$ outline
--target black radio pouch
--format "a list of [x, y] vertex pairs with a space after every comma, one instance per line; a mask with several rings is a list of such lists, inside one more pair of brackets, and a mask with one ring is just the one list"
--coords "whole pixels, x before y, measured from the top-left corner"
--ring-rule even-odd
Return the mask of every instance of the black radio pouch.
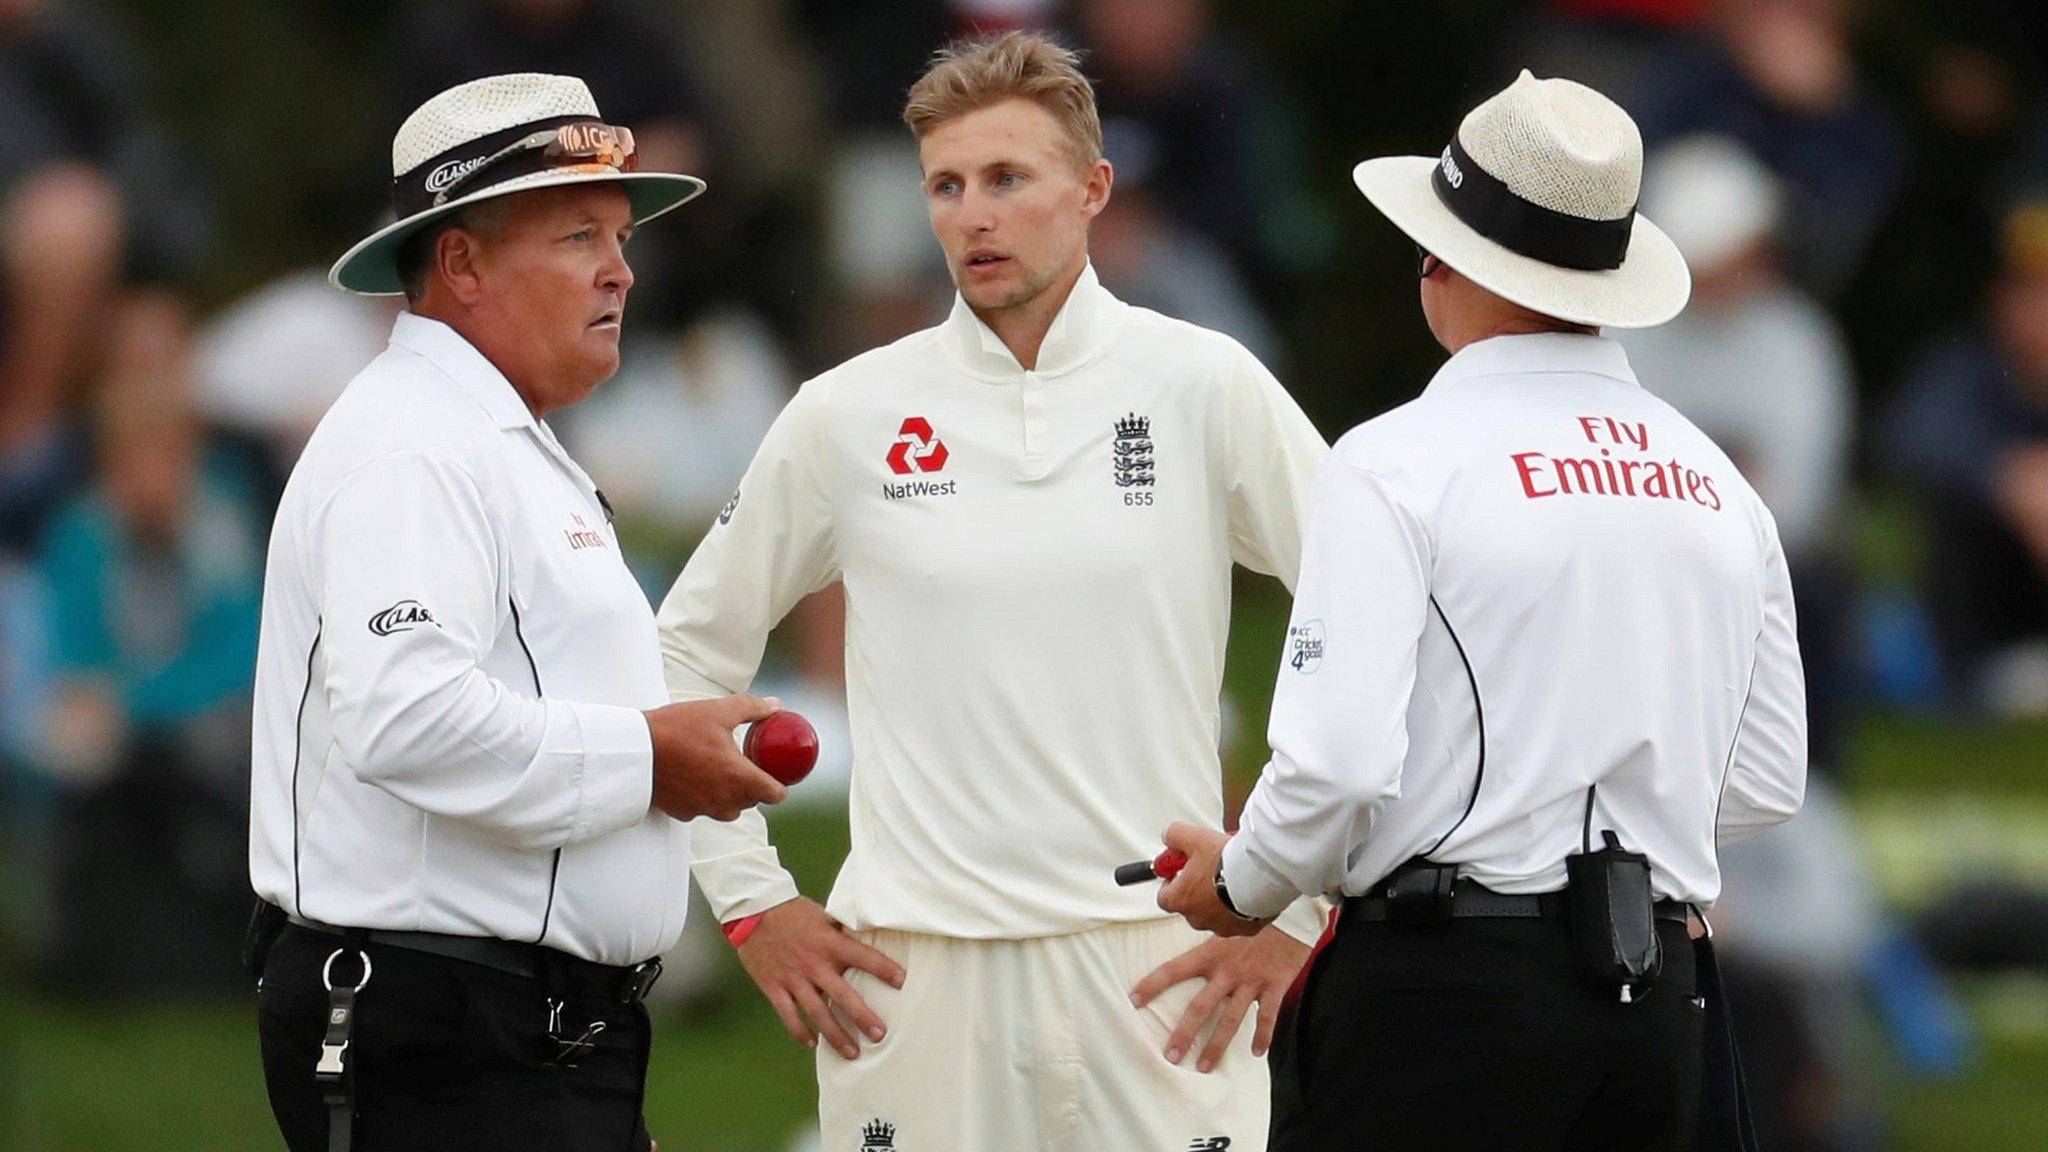
[[1647, 993], [1661, 970], [1662, 954], [1654, 918], [1654, 903], [1648, 859], [1644, 854], [1624, 851], [1615, 832], [1603, 831], [1604, 849], [1566, 857], [1570, 930], [1575, 959], [1582, 972], [1605, 989], [1617, 989], [1621, 1003], [1631, 1003]]
[[1445, 924], [1452, 919], [1457, 869], [1456, 864], [1440, 864], [1417, 857], [1397, 869], [1386, 879], [1386, 918], [1389, 923], [1412, 924]]

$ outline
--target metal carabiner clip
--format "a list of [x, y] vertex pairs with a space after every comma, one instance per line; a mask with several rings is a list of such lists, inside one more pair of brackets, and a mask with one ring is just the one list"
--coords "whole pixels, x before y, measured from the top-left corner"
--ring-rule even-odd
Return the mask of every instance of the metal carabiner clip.
[[350, 949], [336, 948], [322, 966], [322, 983], [329, 995], [329, 1007], [326, 1031], [315, 1068], [316, 1079], [330, 1092], [345, 1092], [342, 1083], [346, 1072], [345, 1055], [352, 1042], [355, 997], [370, 982], [372, 967], [367, 953], [358, 949], [356, 953], [362, 963], [362, 977], [354, 987], [335, 988], [331, 974], [333, 962]]
[[[331, 974], [332, 966], [335, 960], [349, 950], [345, 948], [337, 948], [327, 957], [322, 969], [323, 988], [331, 993], [334, 989]], [[352, 990], [359, 993], [370, 982], [372, 971], [371, 961], [366, 952], [359, 949], [355, 951], [362, 964], [362, 977]]]

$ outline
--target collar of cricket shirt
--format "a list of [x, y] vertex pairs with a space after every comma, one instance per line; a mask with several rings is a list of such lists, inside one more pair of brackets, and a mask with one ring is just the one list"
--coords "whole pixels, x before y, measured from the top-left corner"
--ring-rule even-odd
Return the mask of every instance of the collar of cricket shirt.
[[[1083, 270], [1040, 346], [1035, 375], [1051, 378], [1075, 371], [1096, 359], [1110, 347], [1130, 308], [1101, 285], [1091, 262]], [[1000, 337], [970, 309], [957, 293], [953, 309], [943, 327], [943, 339], [956, 358], [976, 377], [995, 383], [1015, 382], [1025, 371]]]
[[1495, 336], [1469, 344], [1449, 359], [1439, 370], [1429, 386], [1433, 390], [1449, 382], [1499, 376], [1562, 373], [1598, 375], [1634, 386], [1639, 385], [1622, 345], [1606, 336], [1560, 332]]
[[443, 322], [405, 312], [397, 316], [390, 341], [392, 345], [406, 349], [428, 360], [482, 407], [499, 428], [539, 427], [530, 409], [507, 378], [471, 343]]

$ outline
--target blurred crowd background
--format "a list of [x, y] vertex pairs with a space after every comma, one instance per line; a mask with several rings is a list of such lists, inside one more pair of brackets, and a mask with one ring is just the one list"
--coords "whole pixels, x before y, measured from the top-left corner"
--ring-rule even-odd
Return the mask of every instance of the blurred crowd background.
[[[282, 480], [323, 408], [383, 344], [395, 306], [331, 291], [324, 268], [385, 212], [390, 136], [407, 111], [446, 86], [495, 71], [543, 70], [585, 77], [609, 120], [633, 128], [646, 164], [703, 175], [711, 192], [638, 239], [623, 370], [560, 421], [564, 439], [614, 501], [634, 568], [658, 598], [728, 496], [766, 425], [807, 375], [942, 317], [952, 292], [927, 226], [900, 100], [928, 54], [951, 36], [1016, 26], [1054, 27], [1086, 51], [1118, 180], [1091, 247], [1103, 281], [1123, 298], [1235, 335], [1268, 361], [1330, 438], [1415, 393], [1441, 359], [1419, 320], [1408, 244], [1357, 199], [1347, 172], [1369, 154], [1437, 152], [1464, 110], [1526, 68], [1594, 84], [1635, 114], [1650, 152], [1642, 205], [1689, 257], [1695, 297], [1677, 323], [1621, 336], [1642, 379], [1725, 445], [1774, 509], [1794, 569], [1813, 716], [1813, 788], [1801, 819], [1728, 854], [1722, 933], [1768, 1149], [2048, 1147], [2048, 521], [2048, 6], [2032, 0], [872, 0], [0, 0], [0, 1075], [0, 1147], [273, 1147], [256, 1077], [252, 1015], [234, 958], [246, 912], [247, 734], [265, 535]], [[665, 1148], [782, 1148], [803, 1140], [810, 1074], [701, 921], [672, 972], [651, 1111]], [[1257, 770], [1285, 594], [1271, 581], [1241, 582], [1226, 761], [1240, 794]], [[826, 592], [784, 630], [766, 678], [843, 749], [836, 604]], [[818, 895], [844, 838], [841, 761], [775, 821]], [[720, 1128], [690, 1094], [740, 1093], [749, 1122]]]

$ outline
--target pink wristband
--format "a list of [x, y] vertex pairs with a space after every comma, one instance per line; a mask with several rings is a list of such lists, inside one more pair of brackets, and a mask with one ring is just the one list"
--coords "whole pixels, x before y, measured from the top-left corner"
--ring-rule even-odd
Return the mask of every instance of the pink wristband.
[[755, 913], [721, 925], [721, 930], [732, 947], [737, 948], [744, 944], [757, 927], [764, 914]]

